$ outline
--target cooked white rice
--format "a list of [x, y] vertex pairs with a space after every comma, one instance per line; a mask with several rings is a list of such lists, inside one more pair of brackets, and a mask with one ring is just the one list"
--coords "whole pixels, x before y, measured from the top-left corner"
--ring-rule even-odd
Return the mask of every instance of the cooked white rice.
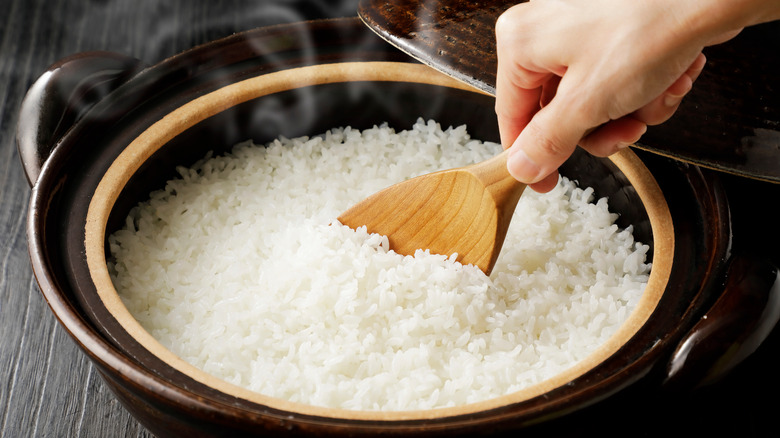
[[464, 126], [442, 130], [436, 122], [419, 120], [411, 130], [398, 132], [386, 126], [366, 130], [334, 129], [319, 137], [276, 140], [264, 148], [245, 142], [225, 156], [208, 157], [191, 168], [179, 168], [180, 176], [131, 212], [126, 227], [109, 238], [112, 258], [109, 267], [115, 286], [128, 309], [157, 340], [189, 363], [224, 380], [270, 396], [313, 405], [358, 410], [411, 410], [461, 405], [510, 393], [552, 377], [584, 358], [612, 335], [634, 308], [647, 281], [650, 265], [644, 262], [648, 246], [634, 242], [631, 229], [620, 230], [604, 198], [593, 203], [593, 192], [563, 178], [551, 193], [540, 195], [528, 189], [519, 203], [501, 255], [490, 278], [473, 266], [464, 266], [450, 258], [419, 251], [413, 258], [388, 251], [386, 238], [332, 223], [340, 212], [366, 196], [411, 176], [484, 160], [500, 151], [500, 145], [471, 140]]

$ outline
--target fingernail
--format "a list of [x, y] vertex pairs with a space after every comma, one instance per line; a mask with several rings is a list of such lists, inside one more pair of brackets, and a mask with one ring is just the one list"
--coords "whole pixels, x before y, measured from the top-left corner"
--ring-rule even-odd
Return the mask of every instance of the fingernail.
[[664, 105], [668, 106], [669, 107], [673, 107], [677, 105], [681, 102], [682, 98], [682, 96], [678, 96], [666, 95], [664, 98]]
[[507, 159], [507, 168], [510, 174], [516, 179], [525, 183], [533, 183], [538, 179], [541, 169], [535, 162], [530, 159], [524, 150], [517, 148], [515, 149], [517, 150], [511, 151]]
[[621, 150], [627, 148], [632, 143], [622, 142], [618, 142], [616, 145], [617, 150]]

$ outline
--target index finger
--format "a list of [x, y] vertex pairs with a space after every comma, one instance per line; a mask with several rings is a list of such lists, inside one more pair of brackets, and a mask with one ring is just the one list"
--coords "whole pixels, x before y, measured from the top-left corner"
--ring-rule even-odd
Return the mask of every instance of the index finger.
[[550, 74], [532, 72], [516, 65], [511, 65], [509, 61], [503, 61], [499, 55], [496, 82], [496, 98], [495, 107], [502, 146], [505, 150], [510, 147], [521, 132], [540, 108], [540, 100], [544, 81], [549, 78]]

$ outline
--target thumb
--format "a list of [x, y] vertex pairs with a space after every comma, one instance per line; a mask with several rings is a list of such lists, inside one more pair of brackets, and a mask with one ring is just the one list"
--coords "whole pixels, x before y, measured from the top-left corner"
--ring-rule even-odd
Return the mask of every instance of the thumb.
[[575, 123], [571, 123], [565, 112], [561, 111], [559, 104], [553, 99], [550, 104], [539, 110], [521, 132], [510, 148], [507, 163], [507, 169], [514, 178], [526, 184], [533, 184], [556, 172], [559, 166], [565, 162], [574, 151], [588, 127], [582, 127]]

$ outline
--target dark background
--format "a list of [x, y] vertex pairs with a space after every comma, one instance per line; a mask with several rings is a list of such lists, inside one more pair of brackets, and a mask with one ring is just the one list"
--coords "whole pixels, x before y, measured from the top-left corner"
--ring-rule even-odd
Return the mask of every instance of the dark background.
[[[149, 437], [149, 433], [125, 411], [103, 384], [95, 370], [58, 323], [39, 292], [28, 260], [26, 234], [26, 212], [30, 193], [16, 149], [15, 134], [19, 106], [29, 85], [51, 64], [66, 55], [89, 50], [107, 50], [129, 55], [152, 64], [191, 47], [236, 32], [262, 26], [317, 18], [355, 15], [357, 0], [312, 0], [306, 1], [262, 0], [0, 0], [0, 437]], [[759, 350], [724, 380], [715, 385], [691, 393], [667, 395], [642, 387], [623, 393], [607, 404], [561, 419], [567, 434], [579, 436], [605, 435], [610, 436], [779, 436], [777, 391], [780, 387], [777, 362], [773, 357], [780, 341], [777, 329]], [[776, 186], [767, 191], [763, 184], [726, 177], [731, 192], [736, 196], [737, 223], [759, 219], [759, 225], [766, 227], [762, 247], [777, 248], [777, 221], [773, 206], [756, 208], [744, 193], [768, 192], [770, 205], [778, 202]], [[548, 436], [559, 436], [565, 432], [555, 426]], [[776, 251], [765, 250], [767, 257], [777, 261]]]

